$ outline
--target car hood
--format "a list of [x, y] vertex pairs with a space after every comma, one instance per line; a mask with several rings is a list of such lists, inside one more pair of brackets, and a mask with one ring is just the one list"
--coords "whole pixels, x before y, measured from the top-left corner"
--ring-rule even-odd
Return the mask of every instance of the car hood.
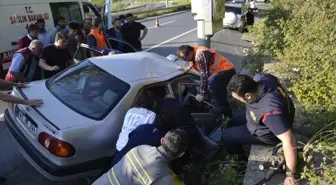
[[75, 112], [71, 109], [66, 106], [61, 102], [52, 94], [50, 92], [47, 88], [44, 80], [40, 81], [33, 82], [27, 85], [28, 86], [20, 90], [27, 99], [43, 99], [44, 104], [38, 107], [35, 107], [35, 110], [41, 114], [49, 121], [60, 129], [64, 129], [83, 125], [95, 122], [94, 121]]

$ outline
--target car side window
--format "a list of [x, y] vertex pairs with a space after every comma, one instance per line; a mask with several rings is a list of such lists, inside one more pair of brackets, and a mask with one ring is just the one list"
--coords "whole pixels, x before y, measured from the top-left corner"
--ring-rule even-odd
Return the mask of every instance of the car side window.
[[57, 20], [60, 17], [64, 17], [68, 23], [69, 22], [74, 21], [78, 23], [82, 23], [82, 16], [80, 6], [78, 2], [66, 2], [62, 3], [50, 3], [50, 5], [54, 21], [55, 25]]
[[212, 107], [212, 103], [211, 105], [212, 99], [213, 97], [211, 93], [207, 93], [202, 104], [196, 101], [195, 97], [198, 93], [200, 89], [200, 78], [197, 76], [191, 75], [187, 75], [187, 76], [177, 79], [170, 84], [173, 90], [174, 94], [178, 99], [180, 103], [184, 105], [189, 111], [189, 112], [196, 113], [201, 113], [208, 112]]
[[[195, 95], [197, 94], [197, 86], [194, 85], [200, 84], [200, 79], [198, 76], [190, 75], [185, 75], [185, 76], [175, 79], [174, 81], [170, 83], [171, 86], [175, 96], [181, 101], [182, 101], [181, 98], [184, 94], [184, 96], [189, 92]], [[189, 84], [191, 85], [186, 85]]]
[[101, 16], [95, 7], [92, 7], [94, 6], [88, 3], [83, 2], [84, 17], [86, 18], [90, 18], [92, 19], [96, 17], [101, 18]]
[[128, 43], [124, 41], [116, 39], [117, 38], [108, 38], [107, 40], [109, 43], [110, 48], [113, 49], [117, 50], [123, 53], [132, 52], [137, 52], [137, 50], [132, 46]]

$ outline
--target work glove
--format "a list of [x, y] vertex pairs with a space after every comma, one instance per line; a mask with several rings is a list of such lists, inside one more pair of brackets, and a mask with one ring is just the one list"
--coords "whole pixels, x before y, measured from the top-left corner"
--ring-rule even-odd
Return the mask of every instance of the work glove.
[[204, 98], [205, 97], [199, 94], [197, 94], [195, 98], [198, 102], [202, 102]]

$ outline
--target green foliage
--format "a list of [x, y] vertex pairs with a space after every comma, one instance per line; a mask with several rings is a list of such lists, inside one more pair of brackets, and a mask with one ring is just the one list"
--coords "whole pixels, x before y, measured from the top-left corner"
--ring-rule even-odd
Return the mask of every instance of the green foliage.
[[246, 163], [239, 163], [231, 160], [222, 156], [212, 156], [214, 157], [201, 158], [189, 165], [185, 170], [187, 172], [185, 175], [185, 180], [186, 184], [212, 185], [242, 185], [244, 173], [246, 168]]
[[308, 178], [311, 185], [317, 185], [321, 184], [326, 185], [330, 185], [335, 184], [336, 172], [336, 135], [335, 122], [327, 127], [316, 134], [312, 139], [304, 148], [305, 160], [309, 165], [305, 166], [301, 175], [302, 178]]
[[[304, 119], [299, 122], [309, 127], [299, 130], [305, 134], [323, 128], [329, 123], [336, 120], [336, 26], [336, 0], [275, 0], [271, 2], [272, 8], [266, 12], [265, 17], [250, 28], [250, 34], [254, 36], [257, 44], [253, 47], [253, 51], [252, 56], [271, 57], [278, 59], [280, 62], [274, 67], [273, 71], [290, 81], [289, 91], [294, 94], [298, 101], [297, 106], [298, 111]], [[305, 148], [305, 154], [309, 151], [314, 151], [308, 155], [310, 159], [314, 156], [322, 155], [320, 164], [316, 167], [316, 163], [311, 165], [306, 165], [302, 174], [302, 178], [308, 178], [311, 184], [335, 184], [336, 164], [336, 144], [335, 123], [332, 128], [326, 131], [319, 132]]]
[[291, 90], [298, 99], [305, 113], [309, 113], [311, 119], [323, 122], [322, 126], [334, 119], [336, 114], [336, 64], [335, 60], [336, 54], [336, 31], [335, 27], [336, 21], [336, 1], [332, 0], [298, 0], [294, 1], [290, 0], [278, 0], [272, 2], [272, 8], [266, 12], [266, 17], [254, 25], [251, 29], [251, 33], [255, 36], [258, 43], [257, 47], [259, 54], [266, 56], [268, 55], [282, 59], [279, 69], [289, 77], [292, 83]]

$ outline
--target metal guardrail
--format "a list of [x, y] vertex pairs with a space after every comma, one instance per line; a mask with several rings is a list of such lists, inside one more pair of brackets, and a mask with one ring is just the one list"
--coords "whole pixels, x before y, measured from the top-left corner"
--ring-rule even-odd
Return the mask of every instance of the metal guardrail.
[[140, 8], [143, 8], [147, 6], [146, 4], [144, 5], [140, 5], [135, 7], [123, 9], [121, 10], [112, 11], [112, 15], [113, 14], [120, 12], [123, 12], [133, 10]]
[[[182, 5], [178, 6], [175, 6], [166, 8], [166, 7], [154, 9], [143, 11], [134, 12], [130, 12], [128, 13], [140, 14], [152, 12], [159, 11], [168, 10], [175, 9], [184, 8], [189, 6], [191, 9], [191, 5]], [[126, 9], [122, 10], [118, 11], [120, 12], [124, 12]], [[112, 15], [115, 15], [113, 16], [119, 15], [121, 14], [116, 14], [118, 13]]]

